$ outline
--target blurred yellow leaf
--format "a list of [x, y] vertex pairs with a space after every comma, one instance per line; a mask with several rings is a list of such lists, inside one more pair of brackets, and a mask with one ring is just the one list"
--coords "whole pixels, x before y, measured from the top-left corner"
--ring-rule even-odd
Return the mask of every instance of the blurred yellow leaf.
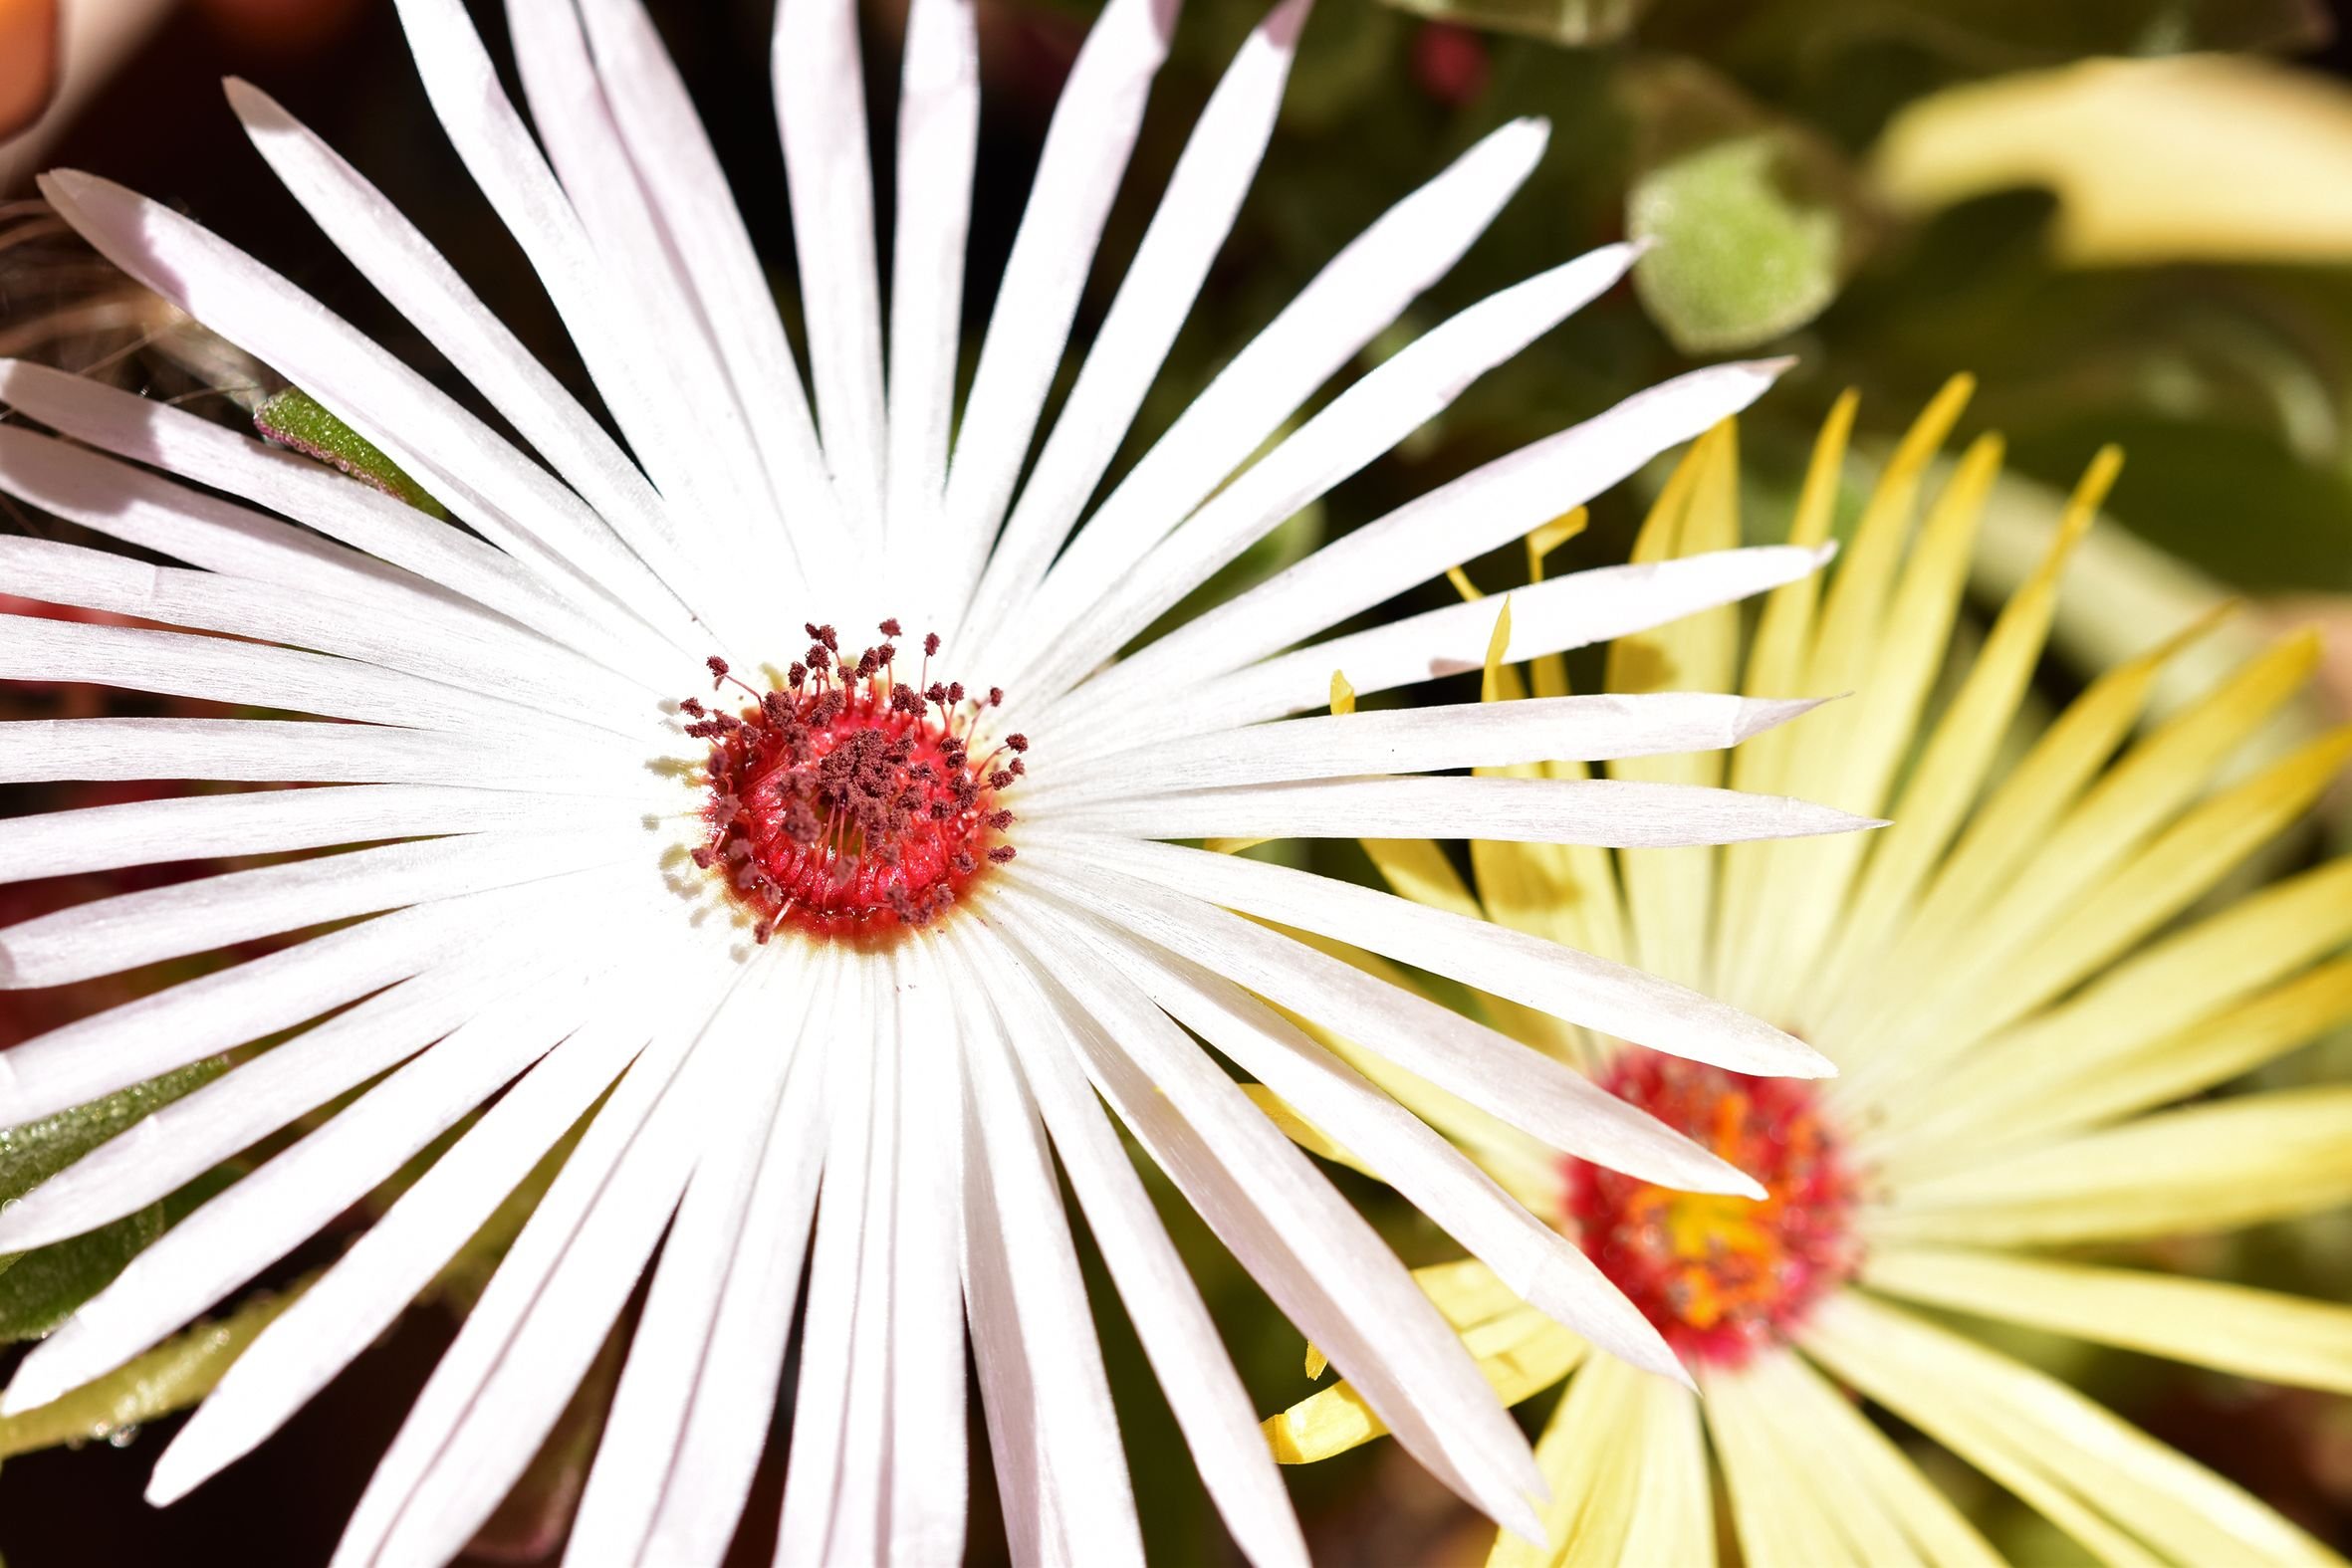
[[2077, 267], [2150, 264], [2184, 261], [2318, 262], [2352, 260], [2352, 89], [2320, 75], [2240, 56], [2191, 55], [2165, 59], [2097, 60], [1953, 88], [1915, 103], [1895, 117], [1876, 149], [1873, 172], [1889, 204], [1920, 213], [1996, 190], [2026, 185], [2047, 186], [2059, 200], [2055, 239], [2059, 260]]

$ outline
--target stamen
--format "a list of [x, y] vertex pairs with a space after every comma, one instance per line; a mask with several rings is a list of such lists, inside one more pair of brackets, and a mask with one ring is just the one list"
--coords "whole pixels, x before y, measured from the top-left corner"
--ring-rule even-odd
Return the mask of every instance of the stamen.
[[[688, 736], [712, 742], [707, 768], [709, 840], [692, 857], [754, 915], [753, 938], [762, 944], [787, 925], [823, 938], [870, 938], [934, 922], [985, 869], [1014, 859], [1014, 846], [997, 840], [1016, 818], [994, 798], [1025, 774], [1021, 761], [995, 767], [1002, 750], [1027, 751], [1027, 737], [1010, 735], [985, 759], [973, 759], [970, 737], [982, 711], [1002, 703], [1001, 689], [968, 700], [961, 682], [928, 682], [927, 661], [940, 645], [936, 633], [924, 636], [926, 687], [921, 691], [894, 678], [896, 646], [890, 641], [845, 655], [832, 625], [805, 624], [809, 647], [788, 672], [786, 689], [760, 693], [733, 677], [724, 658], [708, 659], [715, 687], [732, 682], [753, 700], [737, 714], [718, 713], [692, 697], [680, 701]], [[885, 638], [902, 635], [894, 617], [879, 624]]]

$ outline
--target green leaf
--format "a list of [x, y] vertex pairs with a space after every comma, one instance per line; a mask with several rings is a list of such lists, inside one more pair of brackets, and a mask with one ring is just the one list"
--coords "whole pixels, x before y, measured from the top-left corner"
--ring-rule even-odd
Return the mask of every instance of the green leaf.
[[1648, 7], [1649, 0], [1390, 0], [1398, 7], [1430, 18], [1469, 27], [1515, 33], [1562, 45], [1581, 46], [1607, 43], [1625, 35]]
[[251, 1295], [225, 1318], [198, 1324], [126, 1364], [43, 1406], [0, 1420], [0, 1458], [41, 1449], [102, 1439], [118, 1441], [141, 1423], [193, 1405], [209, 1393], [236, 1358], [310, 1284], [314, 1274], [282, 1292]]
[[267, 438], [330, 464], [350, 476], [436, 518], [447, 519], [446, 510], [383, 452], [348, 426], [298, 387], [289, 386], [267, 400], [255, 414], [255, 426]]
[[0, 1203], [11, 1202], [156, 1110], [218, 1076], [226, 1067], [225, 1061], [211, 1057], [103, 1098], [18, 1127], [0, 1129]]
[[55, 1330], [81, 1305], [114, 1280], [137, 1253], [158, 1238], [165, 1228], [165, 1208], [158, 1203], [96, 1231], [20, 1254], [12, 1254], [0, 1276], [0, 1342], [38, 1338]]

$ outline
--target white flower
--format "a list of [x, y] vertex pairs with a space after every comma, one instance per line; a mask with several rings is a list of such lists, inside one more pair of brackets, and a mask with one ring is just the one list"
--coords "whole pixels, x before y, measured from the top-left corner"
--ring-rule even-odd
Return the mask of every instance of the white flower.
[[[122, 268], [285, 375], [406, 468], [471, 534], [192, 415], [23, 363], [0, 366], [0, 401], [77, 443], [0, 426], [0, 487], [178, 566], [25, 538], [0, 540], [10, 592], [226, 635], [0, 619], [0, 669], [357, 721], [104, 719], [8, 725], [0, 779], [303, 782], [0, 823], [6, 877], [378, 842], [88, 903], [0, 931], [0, 983], [36, 988], [372, 915], [38, 1037], [0, 1059], [0, 1125], [21, 1123], [226, 1049], [293, 1031], [0, 1214], [0, 1249], [40, 1246], [130, 1213], [342, 1094], [379, 1081], [165, 1235], [22, 1365], [6, 1404], [22, 1410], [113, 1367], [236, 1290], [446, 1131], [482, 1112], [390, 1213], [260, 1336], [160, 1459], [149, 1495], [168, 1501], [260, 1442], [376, 1336], [585, 1113], [596, 1112], [408, 1419], [352, 1521], [338, 1561], [427, 1563], [456, 1553], [518, 1475], [649, 1264], [653, 1280], [573, 1539], [601, 1559], [715, 1560], [743, 1507], [806, 1286], [780, 1559], [953, 1561], [963, 1540], [967, 1325], [1018, 1558], [1139, 1559], [1138, 1527], [1054, 1165], [1065, 1172], [1220, 1509], [1254, 1560], [1300, 1561], [1300, 1538], [1250, 1405], [1098, 1096], [1425, 1464], [1500, 1520], [1531, 1531], [1537, 1478], [1522, 1436], [1406, 1271], [1187, 1028], [1357, 1151], [1533, 1302], [1634, 1363], [1680, 1375], [1658, 1335], [1567, 1242], [1267, 1004], [1357, 1039], [1559, 1150], [1681, 1188], [1754, 1193], [1746, 1177], [1550, 1060], [1243, 915], [1383, 953], [1619, 1037], [1753, 1073], [1827, 1071], [1799, 1041], [1642, 973], [1358, 887], [1158, 840], [1209, 835], [1464, 835], [1647, 846], [1837, 830], [1859, 819], [1775, 798], [1665, 784], [1477, 779], [1440, 770], [1724, 747], [1808, 705], [1672, 694], [1316, 717], [1336, 668], [1367, 692], [1480, 666], [1495, 618], [1472, 604], [1287, 650], [1572, 506], [1755, 399], [1775, 366], [1702, 369], [1438, 489], [1122, 660], [1117, 652], [1193, 587], [1624, 273], [1632, 252], [1612, 246], [1532, 278], [1428, 331], [1249, 461], [1469, 246], [1535, 162], [1541, 125], [1498, 130], [1345, 249], [1090, 511], [1088, 506], [1231, 221], [1269, 136], [1304, 4], [1287, 3], [1251, 39], [1209, 105], [1026, 484], [1018, 484], [1175, 11], [1169, 0], [1112, 0], [1068, 78], [950, 453], [977, 74], [968, 0], [915, 0], [908, 27], [887, 362], [850, 0], [786, 0], [776, 34], [777, 85], [810, 330], [815, 410], [711, 148], [635, 0], [510, 7], [542, 158], [457, 0], [402, 0], [401, 13], [441, 123], [551, 294], [627, 448], [615, 444], [365, 180], [253, 88], [229, 88], [258, 148], [332, 239], [530, 446], [527, 454], [290, 283], [175, 213], [87, 174], [48, 182], [58, 210]], [[1778, 547], [1579, 574], [1514, 596], [1512, 659], [1597, 642], [1804, 575], [1818, 554]]]

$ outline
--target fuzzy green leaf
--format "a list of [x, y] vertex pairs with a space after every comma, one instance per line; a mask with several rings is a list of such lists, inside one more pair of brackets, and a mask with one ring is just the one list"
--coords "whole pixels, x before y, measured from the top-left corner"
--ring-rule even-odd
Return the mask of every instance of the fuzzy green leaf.
[[0, 1203], [11, 1202], [156, 1110], [216, 1077], [227, 1065], [219, 1059], [206, 1059], [103, 1098], [18, 1127], [0, 1129]]
[[336, 467], [346, 474], [436, 518], [447, 518], [445, 509], [382, 451], [340, 420], [300, 388], [289, 386], [267, 400], [255, 414], [255, 426], [265, 437]]
[[10, 1257], [0, 1276], [0, 1342], [34, 1339], [53, 1331], [86, 1301], [114, 1280], [136, 1254], [160, 1236], [165, 1227], [165, 1209], [159, 1203], [93, 1232]]

